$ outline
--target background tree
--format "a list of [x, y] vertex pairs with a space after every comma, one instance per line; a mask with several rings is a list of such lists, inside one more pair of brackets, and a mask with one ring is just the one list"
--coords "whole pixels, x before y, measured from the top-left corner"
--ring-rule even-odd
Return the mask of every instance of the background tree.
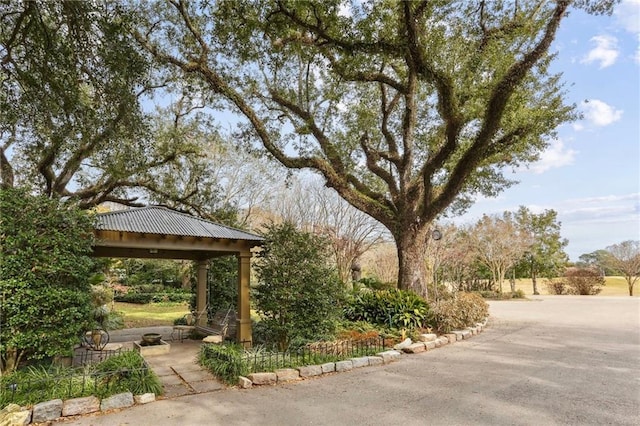
[[333, 268], [329, 266], [329, 255], [326, 240], [313, 234], [299, 231], [289, 222], [268, 227], [263, 248], [258, 254], [255, 269], [258, 279], [258, 284], [255, 288], [255, 296], [256, 308], [261, 317], [260, 326], [272, 342], [276, 342], [280, 350], [285, 350], [293, 339], [319, 339], [322, 335], [333, 332], [337, 320], [341, 315], [341, 301], [344, 294], [344, 290]]
[[[503, 291], [502, 285], [507, 271], [515, 265], [532, 243], [531, 237], [520, 229], [510, 212], [505, 212], [502, 217], [484, 215], [467, 233], [471, 247], [478, 260], [490, 270], [495, 284], [497, 284], [499, 292]], [[514, 285], [510, 290], [515, 291]]]
[[143, 3], [137, 5], [146, 23], [138, 28], [134, 36], [157, 60], [184, 72], [184, 80], [207, 89], [201, 94], [217, 108], [223, 103], [242, 118], [238, 135], [250, 142], [257, 140], [277, 160], [290, 169], [313, 169], [350, 204], [381, 222], [394, 237], [399, 260], [398, 286], [425, 295], [427, 291], [423, 253], [431, 223], [447, 209], [457, 210], [468, 206], [474, 194], [493, 196], [511, 184], [501, 170], [536, 160], [559, 125], [574, 118], [573, 108], [564, 104], [561, 78], [548, 72], [553, 55], [548, 52], [559, 26], [572, 5], [594, 12], [611, 11], [611, 2], [561, 1], [488, 2], [481, 0], [449, 3], [413, 1], [351, 3], [347, 14], [341, 1], [243, 1], [200, 3], [173, 1], [163, 5]]
[[603, 275], [608, 276], [612, 276], [620, 273], [614, 269], [612, 269], [610, 260], [611, 254], [610, 252], [604, 249], [600, 249], [590, 253], [586, 253], [579, 256], [579, 261], [575, 263], [577, 267], [588, 267], [597, 268]]
[[565, 266], [568, 261], [568, 257], [564, 250], [568, 243], [566, 239], [561, 238], [560, 231], [561, 223], [557, 221], [557, 212], [553, 210], [546, 210], [539, 214], [534, 214], [526, 206], [521, 206], [515, 214], [515, 219], [521, 230], [531, 238], [531, 244], [527, 249], [520, 263], [521, 269], [528, 270], [528, 274], [532, 280], [534, 296], [539, 294], [537, 282], [537, 277], [542, 276], [550, 279], [556, 277]]
[[607, 252], [611, 255], [606, 259], [609, 266], [623, 274], [628, 285], [629, 295], [633, 297], [633, 287], [640, 277], [640, 241], [636, 240], [629, 240], [607, 247]]
[[39, 196], [32, 196], [27, 191], [15, 189], [1, 189], [0, 197], [0, 373], [11, 372], [23, 359], [38, 359], [60, 355], [68, 355], [82, 333], [87, 330], [91, 322], [90, 285], [89, 280], [93, 263], [89, 256], [93, 237], [92, 222], [86, 213], [79, 211], [76, 206], [65, 204]]
[[284, 221], [292, 223], [299, 229], [326, 237], [330, 245], [339, 277], [347, 287], [351, 287], [351, 267], [362, 255], [376, 245], [384, 240], [385, 231], [383, 227], [369, 216], [356, 209], [341, 198], [332, 190], [325, 187], [319, 180], [312, 177], [289, 177], [286, 182], [273, 188], [267, 209], [272, 213], [271, 220]]
[[398, 261], [397, 252], [394, 244], [389, 242], [383, 242], [371, 248], [362, 258], [361, 265], [364, 278], [372, 278], [386, 284], [390, 284], [391, 287], [397, 287], [398, 267]]

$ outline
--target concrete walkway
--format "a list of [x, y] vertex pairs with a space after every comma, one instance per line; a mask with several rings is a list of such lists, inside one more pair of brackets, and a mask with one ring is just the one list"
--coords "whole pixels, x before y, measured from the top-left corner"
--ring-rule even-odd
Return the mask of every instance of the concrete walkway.
[[[117, 330], [110, 332], [110, 344], [120, 344], [124, 348], [132, 348], [134, 340], [140, 342], [142, 334], [151, 333], [157, 333], [163, 335], [163, 340], [170, 344], [170, 348], [168, 354], [150, 355], [145, 355], [145, 359], [149, 365], [159, 377], [164, 389], [164, 394], [158, 399], [163, 399], [214, 391], [223, 389], [224, 385], [217, 380], [213, 375], [199, 366], [197, 359], [200, 349], [201, 341], [185, 339], [181, 342], [177, 340], [173, 340], [171, 335], [173, 330], [171, 326], [163, 326], [161, 327], [151, 327]], [[179, 337], [174, 333], [175, 339]]]

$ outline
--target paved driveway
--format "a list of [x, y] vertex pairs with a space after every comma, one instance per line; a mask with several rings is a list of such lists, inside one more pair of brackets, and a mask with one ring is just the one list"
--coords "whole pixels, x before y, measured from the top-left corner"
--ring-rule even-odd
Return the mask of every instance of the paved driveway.
[[468, 340], [425, 353], [402, 357], [400, 361], [382, 367], [370, 367], [288, 385], [244, 390], [232, 389], [160, 401], [110, 414], [86, 417], [63, 423], [67, 425], [402, 425], [640, 425], [640, 298], [544, 296], [531, 301], [491, 302], [491, 324], [483, 333]]

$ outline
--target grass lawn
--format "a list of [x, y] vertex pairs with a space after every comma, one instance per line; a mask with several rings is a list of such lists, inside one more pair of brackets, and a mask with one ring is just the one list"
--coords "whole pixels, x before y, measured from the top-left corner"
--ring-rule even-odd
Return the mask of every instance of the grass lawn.
[[[606, 283], [599, 295], [602, 296], [628, 296], [628, 288], [626, 280], [622, 277], [615, 276], [617, 277], [606, 277]], [[532, 295], [533, 289], [531, 279], [520, 279], [516, 281], [516, 288], [524, 291], [526, 295]], [[540, 294], [544, 295], [548, 294], [544, 279], [538, 279], [538, 289]], [[640, 285], [637, 283], [634, 287], [634, 297], [640, 296]], [[507, 280], [504, 285], [504, 291], [509, 291], [509, 284]]]
[[155, 326], [173, 325], [173, 321], [189, 313], [188, 303], [165, 303], [137, 304], [116, 302], [113, 309], [123, 313], [125, 328], [131, 328]]

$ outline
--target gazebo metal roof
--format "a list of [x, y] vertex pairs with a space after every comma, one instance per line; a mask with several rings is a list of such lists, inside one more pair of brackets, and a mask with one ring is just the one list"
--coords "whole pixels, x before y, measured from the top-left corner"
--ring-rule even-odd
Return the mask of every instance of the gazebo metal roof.
[[256, 235], [183, 213], [177, 212], [161, 206], [150, 206], [137, 208], [97, 214], [96, 230], [107, 231], [129, 232], [145, 234], [172, 235], [176, 236], [238, 240], [244, 240], [260, 242], [263, 238]]

